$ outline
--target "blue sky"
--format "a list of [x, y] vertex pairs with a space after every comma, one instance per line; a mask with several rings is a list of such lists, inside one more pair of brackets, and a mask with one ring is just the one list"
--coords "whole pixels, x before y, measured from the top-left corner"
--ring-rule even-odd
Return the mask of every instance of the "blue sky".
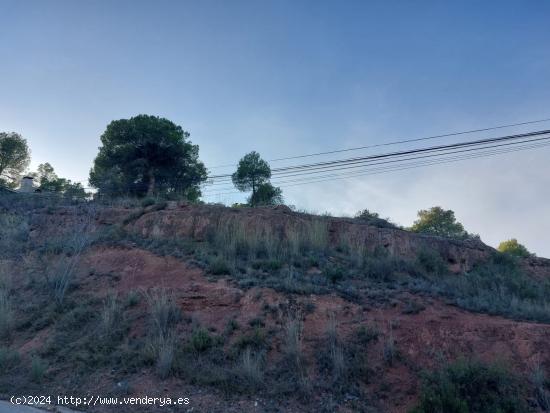
[[[142, 113], [164, 116], [188, 129], [207, 167], [235, 162], [246, 152], [257, 149], [266, 159], [385, 142], [404, 137], [415, 137], [541, 118], [550, 117], [550, 1], [378, 1], [96, 1], [0, 0], [0, 131], [17, 131], [27, 138], [33, 153], [32, 167], [48, 160], [61, 176], [85, 182], [99, 143], [99, 137], [109, 121]], [[297, 207], [348, 215], [367, 206], [403, 225], [411, 225], [418, 209], [438, 205], [453, 209], [467, 228], [492, 245], [505, 238], [516, 237], [540, 255], [550, 256], [549, 148], [418, 170], [284, 189], [286, 200]], [[240, 200], [243, 196], [229, 194], [208, 198], [225, 202]], [[518, 130], [550, 127], [548, 123]]]

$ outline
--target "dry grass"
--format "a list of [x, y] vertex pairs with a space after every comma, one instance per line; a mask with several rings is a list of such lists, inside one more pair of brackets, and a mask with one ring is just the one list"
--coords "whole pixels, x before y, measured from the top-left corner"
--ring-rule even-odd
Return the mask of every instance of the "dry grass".
[[243, 378], [248, 381], [251, 385], [256, 385], [260, 384], [263, 380], [262, 359], [261, 354], [252, 352], [252, 350], [248, 347], [242, 353], [238, 370]]
[[335, 315], [332, 312], [329, 316], [326, 333], [329, 346], [329, 351], [333, 380], [336, 381], [345, 376], [346, 370], [346, 361], [344, 351], [338, 336], [337, 323]]
[[108, 337], [112, 336], [113, 332], [117, 325], [120, 321], [121, 315], [121, 308], [119, 300], [116, 293], [110, 295], [104, 300], [103, 305], [101, 312], [100, 323], [101, 332], [103, 336]]
[[285, 353], [289, 359], [293, 361], [296, 366], [300, 365], [302, 360], [302, 335], [303, 325], [298, 315], [288, 319], [284, 328], [285, 338], [284, 344], [284, 349]]
[[148, 304], [151, 328], [145, 349], [145, 353], [147, 357], [155, 361], [156, 369], [158, 376], [162, 379], [167, 378], [172, 371], [173, 367], [176, 342], [176, 338], [173, 330], [175, 326], [179, 321], [181, 317], [181, 313], [174, 300], [173, 296], [164, 288], [156, 288], [148, 292], [144, 290], [143, 294]]

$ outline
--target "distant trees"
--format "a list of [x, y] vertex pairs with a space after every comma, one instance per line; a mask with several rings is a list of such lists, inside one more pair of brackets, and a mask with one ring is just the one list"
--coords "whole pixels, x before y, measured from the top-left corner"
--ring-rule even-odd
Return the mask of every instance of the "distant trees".
[[518, 242], [516, 238], [513, 238], [508, 240], [501, 242], [498, 247], [498, 251], [509, 254], [514, 256], [523, 257], [528, 257], [534, 254], [530, 253], [526, 247]]
[[356, 213], [355, 218], [368, 224], [371, 225], [384, 228], [397, 228], [397, 225], [393, 223], [387, 217], [386, 219], [380, 218], [379, 214], [375, 212], [371, 212], [367, 208]]
[[20, 135], [16, 133], [10, 133], [0, 132], [0, 184], [10, 187], [14, 187], [15, 186], [19, 176], [25, 169], [28, 165], [30, 161], [30, 152], [26, 140]]
[[465, 238], [469, 236], [462, 224], [456, 221], [454, 211], [450, 210], [445, 210], [438, 206], [430, 208], [429, 210], [420, 210], [418, 213], [418, 220], [415, 221], [410, 229], [411, 231], [421, 233], [451, 238]]
[[81, 184], [77, 182], [74, 183], [70, 180], [58, 177], [53, 168], [49, 163], [39, 164], [37, 173], [31, 173], [37, 180], [39, 189], [43, 191], [59, 193], [67, 197], [74, 197], [83, 198], [87, 196], [87, 194]]
[[207, 174], [204, 164], [198, 159], [199, 147], [188, 140], [190, 134], [168, 119], [146, 115], [139, 115], [128, 119], [112, 120], [101, 137], [102, 144], [90, 173], [90, 184], [98, 188], [100, 193], [110, 195], [119, 194], [152, 195], [158, 193], [179, 193], [190, 199], [197, 199], [200, 195], [199, 185], [206, 180]]
[[248, 203], [252, 206], [281, 204], [283, 201], [281, 189], [272, 185], [269, 181], [271, 177], [271, 170], [268, 163], [260, 157], [259, 153], [252, 151], [244, 156], [239, 162], [237, 170], [232, 176], [232, 181], [237, 189], [241, 191], [253, 191], [248, 199]]

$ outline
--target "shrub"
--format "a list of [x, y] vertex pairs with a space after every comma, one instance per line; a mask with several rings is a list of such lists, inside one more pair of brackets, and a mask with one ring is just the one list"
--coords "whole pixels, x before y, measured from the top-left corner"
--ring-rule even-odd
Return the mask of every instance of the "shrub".
[[140, 204], [142, 205], [140, 206], [144, 208], [155, 204], [156, 202], [155, 198], [149, 197], [147, 197], [143, 199]]
[[38, 383], [42, 381], [46, 372], [47, 368], [47, 364], [41, 358], [37, 356], [33, 356], [31, 363], [30, 376], [31, 374], [31, 380]]
[[4, 287], [0, 287], [0, 337], [4, 337], [9, 335], [12, 329], [13, 323], [13, 311], [10, 297], [8, 289]]
[[521, 413], [529, 411], [522, 397], [523, 391], [517, 378], [501, 366], [491, 364], [489, 365], [476, 361], [459, 360], [434, 372], [425, 375], [419, 403], [417, 407], [411, 410], [411, 413], [465, 413], [486, 412]]
[[226, 260], [220, 257], [218, 257], [211, 262], [209, 266], [209, 270], [211, 274], [216, 275], [226, 275], [231, 274], [231, 270]]
[[1, 346], [0, 349], [0, 375], [7, 372], [11, 369], [19, 364], [20, 360], [20, 356], [18, 352], [7, 347]]
[[501, 242], [498, 247], [498, 252], [509, 254], [513, 256], [522, 257], [528, 257], [532, 255], [525, 246], [519, 243], [516, 239], [512, 238], [512, 239]]
[[550, 322], [550, 304], [548, 300], [550, 293], [550, 281], [536, 281], [522, 272], [514, 257], [507, 254], [497, 253], [487, 262], [476, 266], [469, 272], [459, 277], [446, 277], [436, 280], [433, 288], [452, 298], [459, 306], [471, 310], [503, 315], [515, 318], [534, 320], [542, 322]]
[[438, 275], [442, 275], [448, 272], [448, 268], [445, 262], [441, 256], [437, 251], [431, 249], [423, 248], [418, 252], [417, 259], [419, 266], [429, 274]]
[[203, 329], [204, 328], [199, 328], [194, 331], [191, 336], [190, 341], [190, 345], [193, 350], [198, 353], [203, 352], [207, 350], [213, 346], [214, 342], [213, 338], [210, 335], [207, 330]]

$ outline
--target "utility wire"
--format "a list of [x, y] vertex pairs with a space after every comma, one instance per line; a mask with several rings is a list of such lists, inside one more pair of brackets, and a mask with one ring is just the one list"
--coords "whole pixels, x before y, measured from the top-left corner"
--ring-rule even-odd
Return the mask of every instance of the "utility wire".
[[[550, 130], [546, 130], [514, 135], [470, 141], [466, 141], [449, 144], [409, 150], [372, 155], [363, 157], [359, 157], [330, 161], [279, 168], [272, 170], [272, 176], [281, 175], [288, 171], [310, 170], [310, 171], [327, 169], [347, 165], [369, 162], [375, 160], [389, 158], [398, 158], [403, 156], [421, 153], [426, 153], [441, 152], [457, 148], [482, 145], [505, 141], [512, 141], [520, 139], [534, 137], [542, 135], [549, 134]], [[221, 181], [231, 179], [231, 174], [211, 176], [210, 179]]]
[[[543, 119], [495, 126], [462, 131], [417, 138], [407, 139], [402, 139], [390, 142], [378, 144], [355, 147], [345, 149], [328, 151], [294, 156], [277, 158], [268, 160], [268, 162], [274, 162], [318, 156], [353, 151], [361, 150], [394, 145], [423, 141], [455, 136], [501, 129], [520, 126], [529, 125], [538, 123], [549, 122], [550, 118], [545, 118]], [[226, 167], [234, 167], [238, 164], [227, 164], [223, 165], [219, 165], [208, 168], [210, 169], [214, 169]]]
[[[550, 142], [545, 141], [535, 144], [525, 145], [517, 147], [499, 149], [490, 151], [486, 151], [478, 153], [463, 155], [433, 160], [427, 160], [419, 162], [413, 162], [400, 165], [395, 165], [368, 169], [361, 171], [357, 171], [350, 173], [326, 175], [297, 179], [293, 180], [276, 182], [276, 184], [282, 186], [283, 188], [293, 186], [313, 183], [352, 178], [383, 173], [410, 169], [427, 166], [450, 163], [466, 160], [498, 155], [500, 154], [550, 146]], [[238, 191], [222, 192], [217, 192], [209, 193], [203, 190], [203, 195], [208, 197], [220, 195], [235, 194], [242, 193]], [[218, 188], [217, 191], [223, 190], [227, 188]]]

